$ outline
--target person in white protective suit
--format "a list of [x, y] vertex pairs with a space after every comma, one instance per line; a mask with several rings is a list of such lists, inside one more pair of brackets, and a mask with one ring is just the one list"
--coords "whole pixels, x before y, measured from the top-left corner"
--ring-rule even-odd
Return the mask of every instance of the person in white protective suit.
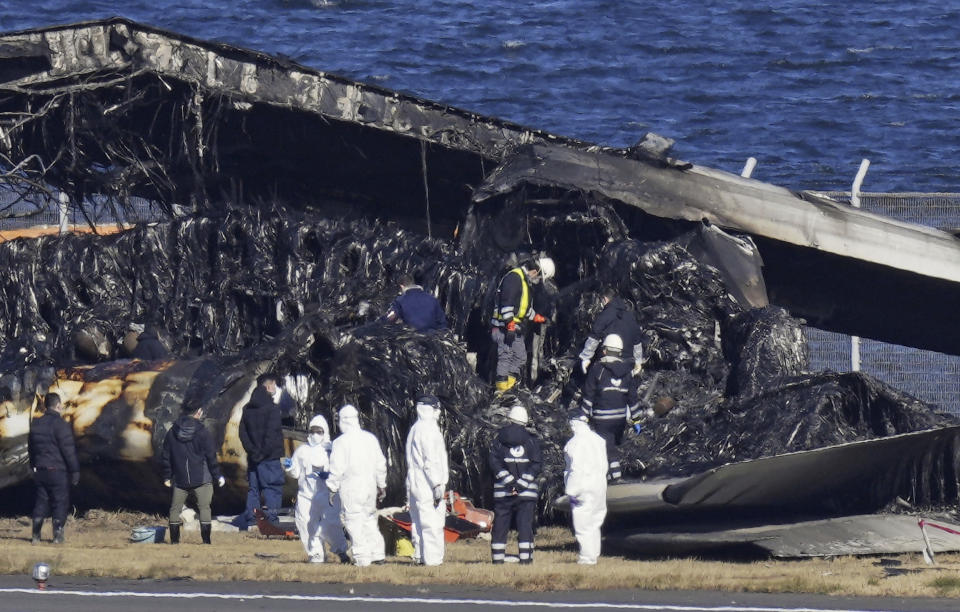
[[342, 434], [333, 441], [330, 457], [330, 472], [327, 482], [330, 500], [339, 495], [342, 524], [351, 538], [354, 564], [360, 566], [383, 563], [385, 559], [385, 543], [378, 527], [377, 503], [386, 496], [386, 460], [377, 438], [360, 427], [358, 410], [348, 403], [340, 409], [338, 422]]
[[311, 563], [321, 563], [325, 561], [324, 541], [333, 554], [339, 555], [341, 561], [348, 561], [346, 554], [347, 545], [340, 519], [340, 505], [337, 499], [331, 501], [326, 482], [329, 474], [330, 463], [329, 454], [331, 446], [327, 421], [322, 415], [317, 415], [310, 421], [306, 443], [299, 446], [290, 459], [285, 459], [286, 472], [298, 481], [299, 486], [295, 512], [295, 520], [301, 540]]
[[606, 444], [603, 438], [589, 428], [586, 416], [578, 415], [569, 422], [574, 435], [564, 446], [565, 462], [564, 480], [566, 494], [570, 500], [574, 533], [580, 549], [578, 564], [593, 565], [597, 563], [601, 547], [601, 529], [606, 513], [607, 465]]
[[409, 431], [406, 443], [406, 457], [408, 469], [406, 482], [412, 523], [411, 537], [414, 548], [414, 560], [419, 564], [430, 566], [441, 565], [444, 555], [444, 529], [446, 517], [444, 493], [448, 479], [448, 459], [443, 436], [438, 423], [440, 404], [434, 395], [423, 395], [417, 401], [416, 408], [418, 419]]

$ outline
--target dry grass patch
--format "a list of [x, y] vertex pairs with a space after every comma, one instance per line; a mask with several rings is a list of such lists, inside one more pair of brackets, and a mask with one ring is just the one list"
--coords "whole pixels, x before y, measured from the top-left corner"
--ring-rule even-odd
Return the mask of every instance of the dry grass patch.
[[[191, 579], [202, 581], [236, 580], [345, 583], [432, 584], [504, 587], [527, 591], [547, 591], [569, 589], [698, 589], [765, 592], [796, 592], [880, 596], [952, 596], [960, 593], [960, 555], [938, 554], [936, 567], [925, 566], [919, 554], [888, 556], [894, 565], [881, 566], [876, 558], [846, 558], [750, 562], [703, 561], [691, 558], [652, 560], [636, 560], [613, 556], [601, 558], [598, 567], [577, 566], [575, 542], [567, 529], [556, 527], [542, 528], [538, 534], [535, 562], [531, 567], [514, 564], [495, 566], [489, 563], [489, 542], [482, 540], [466, 540], [449, 545], [443, 566], [427, 568], [413, 565], [408, 558], [390, 557], [387, 565], [362, 568], [336, 563], [308, 564], [299, 541], [268, 540], [255, 533], [213, 533], [214, 546], [202, 546], [198, 532], [186, 531], [179, 546], [164, 544], [135, 544], [128, 541], [131, 528], [137, 525], [161, 525], [166, 522], [157, 515], [98, 512], [68, 522], [66, 545], [30, 545], [30, 521], [25, 518], [0, 519], [0, 574], [26, 574], [38, 560], [50, 563], [55, 575], [104, 576], [124, 578]], [[50, 538], [49, 524], [44, 531], [45, 540]], [[507, 550], [516, 550], [512, 541]]]

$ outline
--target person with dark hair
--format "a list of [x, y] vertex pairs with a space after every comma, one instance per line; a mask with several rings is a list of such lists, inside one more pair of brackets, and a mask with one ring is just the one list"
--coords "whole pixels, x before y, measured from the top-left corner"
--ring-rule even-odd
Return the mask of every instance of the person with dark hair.
[[277, 523], [277, 515], [282, 499], [282, 490], [285, 479], [281, 458], [284, 454], [281, 415], [268, 387], [276, 384], [276, 376], [269, 374], [260, 377], [259, 381], [243, 411], [239, 426], [239, 436], [247, 457], [248, 494], [245, 512], [234, 519], [234, 524], [244, 531], [255, 523], [253, 511], [260, 506], [262, 496], [266, 519], [273, 523]]
[[30, 465], [36, 486], [36, 495], [32, 518], [32, 544], [40, 543], [43, 522], [48, 515], [52, 517], [54, 543], [64, 543], [64, 527], [69, 506], [69, 487], [79, 483], [79, 465], [72, 428], [61, 416], [63, 403], [57, 393], [48, 393], [44, 399], [44, 414], [32, 420], [28, 438], [28, 452]]
[[635, 314], [619, 296], [615, 289], [608, 287], [601, 294], [601, 302], [602, 310], [593, 323], [589, 335], [579, 356], [583, 373], [586, 374], [597, 350], [600, 346], [602, 340], [609, 335], [614, 334], [620, 337], [627, 352], [621, 358], [632, 367], [635, 375], [639, 373], [642, 362], [642, 349], [641, 338], [642, 330], [636, 319]]
[[511, 524], [515, 522], [518, 538], [518, 555], [520, 564], [532, 564], [534, 550], [533, 525], [539, 493], [539, 483], [542, 460], [539, 442], [526, 428], [529, 418], [526, 408], [518, 402], [510, 410], [508, 415], [509, 423], [500, 429], [489, 450], [489, 464], [494, 476], [494, 520], [491, 533], [491, 554], [494, 565], [504, 563], [506, 556], [506, 543]]
[[406, 324], [421, 332], [437, 331], [448, 327], [444, 311], [436, 297], [427, 292], [419, 285], [415, 283], [413, 277], [408, 274], [400, 275], [399, 282], [401, 290], [400, 296], [396, 298], [383, 318], [390, 322], [401, 321]]
[[200, 420], [202, 409], [185, 411], [177, 420], [164, 438], [161, 455], [164, 484], [173, 491], [169, 514], [170, 544], [179, 544], [181, 523], [180, 514], [189, 495], [194, 494], [198, 509], [202, 542], [210, 545], [212, 517], [210, 507], [213, 494], [213, 481], [220, 487], [224, 486], [225, 480], [220, 471], [212, 436]]
[[279, 409], [281, 417], [281, 425], [284, 427], [295, 427], [296, 423], [296, 418], [297, 406], [296, 402], [287, 390], [279, 384], [279, 377], [271, 373], [267, 373], [258, 377], [258, 383], [264, 387], [270, 395], [274, 403]]
[[503, 393], [515, 385], [526, 362], [526, 350], [523, 326], [529, 321], [536, 323], [543, 323], [547, 320], [543, 315], [536, 313], [533, 307], [533, 295], [530, 285], [553, 277], [555, 273], [555, 265], [552, 259], [546, 257], [535, 260], [531, 260], [506, 272], [501, 278], [497, 290], [494, 308], [491, 321], [491, 337], [497, 349], [496, 360], [496, 389]]
[[153, 326], [147, 325], [138, 337], [136, 346], [132, 352], [132, 357], [136, 359], [147, 360], [157, 360], [168, 359], [170, 355], [169, 351], [162, 343], [157, 332]]

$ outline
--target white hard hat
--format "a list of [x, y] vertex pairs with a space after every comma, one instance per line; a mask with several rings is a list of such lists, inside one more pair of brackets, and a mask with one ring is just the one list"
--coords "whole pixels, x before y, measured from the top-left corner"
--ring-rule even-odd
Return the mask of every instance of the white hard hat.
[[541, 278], [544, 280], [554, 277], [556, 270], [554, 261], [550, 257], [539, 258], [538, 262]]
[[522, 404], [517, 404], [510, 408], [507, 418], [521, 425], [526, 425], [528, 421], [528, 414], [526, 409]]
[[615, 334], [609, 334], [604, 338], [603, 343], [603, 347], [610, 350], [623, 351], [623, 343], [622, 339], [619, 335]]

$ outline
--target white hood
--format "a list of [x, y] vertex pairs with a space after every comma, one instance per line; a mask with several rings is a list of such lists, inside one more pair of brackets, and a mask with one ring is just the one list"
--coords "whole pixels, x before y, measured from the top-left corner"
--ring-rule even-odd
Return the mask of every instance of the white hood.
[[340, 408], [338, 418], [338, 422], [341, 432], [346, 433], [360, 427], [358, 410], [352, 404], [347, 404]]
[[438, 416], [434, 407], [428, 404], [417, 403], [416, 408], [418, 419], [423, 420], [437, 421]]
[[316, 415], [311, 420], [309, 424], [309, 428], [318, 427], [322, 427], [324, 431], [323, 435], [308, 433], [307, 440], [308, 444], [312, 446], [320, 446], [328, 449], [330, 444], [330, 433], [327, 421], [323, 415]]

